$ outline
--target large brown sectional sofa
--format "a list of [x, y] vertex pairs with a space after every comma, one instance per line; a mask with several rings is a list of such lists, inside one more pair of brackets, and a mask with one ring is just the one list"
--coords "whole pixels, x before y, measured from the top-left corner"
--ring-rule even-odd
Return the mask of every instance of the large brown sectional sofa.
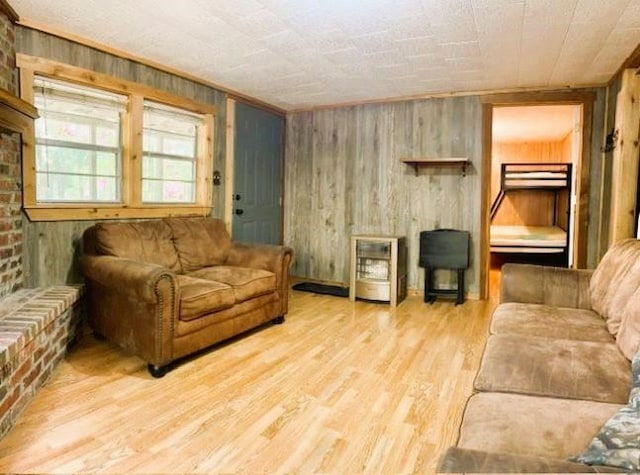
[[212, 218], [169, 218], [164, 219], [122, 223], [99, 223], [84, 232], [84, 252], [80, 263], [87, 287], [87, 310], [89, 323], [96, 334], [104, 337], [143, 359], [154, 377], [165, 375], [170, 362], [270, 321], [281, 324], [288, 309], [288, 274], [293, 256], [292, 249], [283, 246], [253, 245], [232, 242], [223, 221]]
[[[479, 472], [594, 472], [631, 470], [639, 464], [640, 444], [640, 357], [634, 360], [634, 382], [632, 391], [632, 360], [640, 345], [640, 241], [632, 239], [615, 243], [594, 271], [512, 264], [502, 266], [501, 300], [492, 317], [490, 333], [474, 384], [474, 393], [467, 402], [456, 447], [449, 448], [440, 461], [439, 471], [464, 473]], [[632, 437], [628, 447], [623, 446], [628, 434]]]

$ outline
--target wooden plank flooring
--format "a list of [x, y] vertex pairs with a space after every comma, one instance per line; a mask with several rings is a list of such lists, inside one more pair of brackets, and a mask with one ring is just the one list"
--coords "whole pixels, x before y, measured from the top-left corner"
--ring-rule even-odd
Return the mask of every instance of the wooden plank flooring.
[[394, 310], [386, 305], [292, 291], [289, 314], [284, 325], [266, 326], [228, 344], [218, 346], [179, 365], [162, 379], [151, 379], [142, 360], [127, 355], [107, 342], [100, 342], [86, 334], [29, 406], [11, 432], [0, 441], [0, 473], [32, 472], [205, 473], [220, 472], [433, 473], [442, 452], [456, 440], [464, 404], [471, 391], [486, 336], [492, 302], [470, 301], [456, 308], [450, 300], [425, 305], [420, 297], [410, 297]]

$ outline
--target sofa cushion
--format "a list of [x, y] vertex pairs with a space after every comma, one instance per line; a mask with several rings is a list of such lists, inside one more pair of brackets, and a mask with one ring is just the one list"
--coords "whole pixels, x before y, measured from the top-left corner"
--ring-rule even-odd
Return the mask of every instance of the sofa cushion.
[[225, 284], [209, 280], [200, 279], [182, 275], [177, 276], [179, 291], [179, 319], [185, 321], [189, 321], [208, 314], [233, 306], [235, 302], [235, 296], [232, 288]]
[[630, 388], [630, 363], [620, 351], [615, 343], [592, 342], [501, 334], [489, 336], [474, 386], [478, 391], [493, 391], [616, 403], [626, 403]]
[[612, 343], [614, 339], [607, 329], [606, 323], [602, 317], [591, 310], [575, 309], [536, 304], [510, 303], [504, 303], [497, 306], [492, 317], [490, 332], [494, 334], [517, 334], [527, 336], [539, 336], [543, 337], [553, 335], [554, 338], [589, 341], [598, 341]]
[[242, 267], [230, 266], [215, 266], [198, 270], [189, 274], [190, 276], [224, 283], [232, 287], [235, 295], [235, 302], [242, 302], [258, 296], [276, 291], [276, 277], [274, 273], [265, 270]]
[[99, 223], [95, 225], [95, 247], [98, 254], [127, 258], [134, 260], [160, 265], [168, 268], [173, 272], [181, 272], [180, 262], [172, 240], [172, 230], [163, 220], [150, 220], [132, 223]]
[[640, 287], [640, 241], [633, 239], [626, 239], [618, 242], [611, 246], [593, 273], [590, 283], [591, 304], [593, 309], [606, 319], [609, 330], [613, 335], [617, 335], [621, 322], [622, 313], [630, 296]]
[[539, 456], [557, 459], [565, 459], [583, 450], [604, 422], [621, 407], [620, 405], [587, 401], [495, 393], [477, 393], [468, 400], [465, 410], [458, 443], [459, 448], [483, 451], [515, 454], [527, 456]]
[[616, 339], [619, 347], [623, 353], [627, 358], [632, 359], [640, 350], [640, 287], [628, 300], [621, 317], [621, 324]]
[[227, 259], [231, 245], [230, 237], [222, 220], [207, 217], [200, 218], [170, 218], [166, 220], [173, 232], [174, 243], [184, 272], [188, 273], [205, 267], [223, 264]]
[[612, 466], [622, 468], [636, 473], [640, 471], [640, 353], [633, 357], [632, 370], [633, 388], [630, 393], [628, 404], [617, 411], [603, 426], [589, 444], [585, 452], [573, 459], [582, 463]]

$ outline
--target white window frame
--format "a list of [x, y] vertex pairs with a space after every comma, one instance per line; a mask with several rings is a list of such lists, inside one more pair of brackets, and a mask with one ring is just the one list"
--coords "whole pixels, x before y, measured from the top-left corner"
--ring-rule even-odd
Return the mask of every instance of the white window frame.
[[[215, 109], [213, 105], [200, 103], [143, 85], [66, 64], [22, 54], [16, 54], [17, 65], [20, 69], [21, 98], [30, 104], [34, 103], [34, 76], [40, 76], [115, 93], [127, 96], [127, 106], [122, 118], [122, 139], [120, 203], [96, 202], [37, 202], [36, 194], [35, 126], [31, 126], [23, 136], [22, 150], [23, 158], [23, 202], [25, 211], [31, 221], [82, 220], [132, 218], [150, 218], [174, 216], [205, 216], [211, 214], [212, 198], [213, 143]], [[143, 105], [145, 100], [169, 106], [202, 116], [202, 124], [198, 126], [197, 143], [195, 203], [143, 203], [142, 198], [142, 169]]]

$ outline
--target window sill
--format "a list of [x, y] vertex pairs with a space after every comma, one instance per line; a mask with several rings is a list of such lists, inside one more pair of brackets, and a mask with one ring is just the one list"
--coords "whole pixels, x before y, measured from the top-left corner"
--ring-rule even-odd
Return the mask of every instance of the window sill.
[[139, 207], [113, 206], [97, 205], [93, 207], [74, 205], [39, 205], [37, 206], [25, 206], [24, 210], [30, 221], [59, 221], [82, 220], [127, 219], [150, 218], [182, 217], [191, 216], [206, 216], [211, 214], [211, 206], [191, 205], [178, 206], [172, 205], [158, 205]]

